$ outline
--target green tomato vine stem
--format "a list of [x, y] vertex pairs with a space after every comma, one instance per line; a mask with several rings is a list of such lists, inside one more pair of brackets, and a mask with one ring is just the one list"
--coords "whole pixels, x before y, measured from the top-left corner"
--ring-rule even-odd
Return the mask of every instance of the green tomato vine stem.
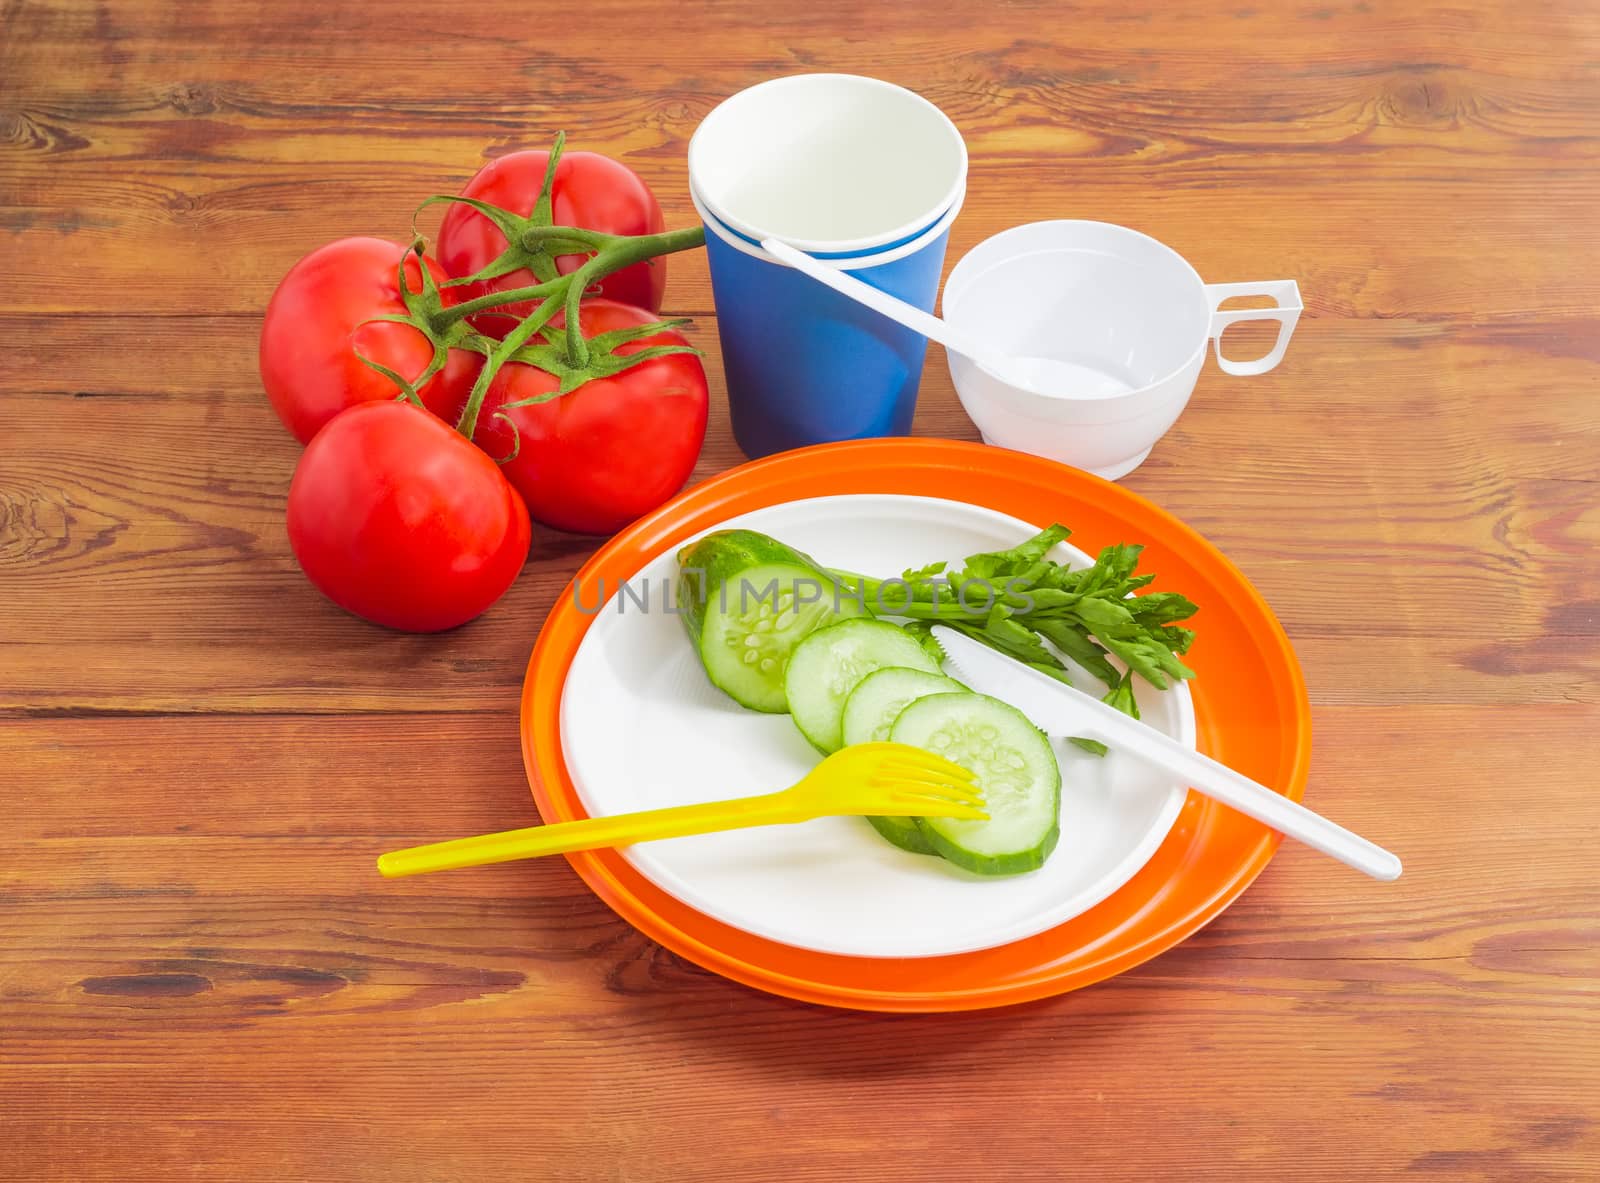
[[[646, 236], [621, 236], [576, 232], [599, 243], [597, 252], [574, 272], [530, 287], [499, 292], [441, 310], [435, 317], [434, 330], [442, 332], [472, 314], [520, 300], [541, 299], [539, 306], [489, 351], [457, 424], [457, 430], [468, 439], [473, 439], [489, 385], [508, 360], [562, 310], [565, 315], [565, 340], [568, 363], [579, 370], [589, 363], [589, 347], [581, 333], [579, 306], [583, 296], [594, 283], [617, 270], [657, 256], [692, 249], [704, 245], [704, 228], [695, 227]], [[575, 234], [571, 228], [549, 227], [550, 237], [571, 239]]]

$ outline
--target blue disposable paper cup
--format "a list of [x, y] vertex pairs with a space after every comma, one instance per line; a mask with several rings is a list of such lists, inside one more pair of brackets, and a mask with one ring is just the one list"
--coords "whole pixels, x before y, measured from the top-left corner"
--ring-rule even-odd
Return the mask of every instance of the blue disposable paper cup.
[[950, 119], [920, 96], [886, 82], [848, 75], [800, 75], [760, 84], [725, 101], [702, 122], [689, 147], [691, 194], [707, 230], [707, 249], [736, 441], [752, 457], [823, 442], [909, 433], [924, 360], [926, 339], [771, 259], [757, 245], [763, 237], [778, 237], [913, 305], [933, 311], [950, 228], [964, 197], [967, 159], [963, 142]]

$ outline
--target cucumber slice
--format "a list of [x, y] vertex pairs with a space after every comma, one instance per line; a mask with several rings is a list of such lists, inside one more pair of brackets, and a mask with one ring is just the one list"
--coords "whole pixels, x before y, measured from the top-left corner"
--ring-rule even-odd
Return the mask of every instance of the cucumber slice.
[[[965, 687], [951, 679], [938, 674], [902, 667], [889, 667], [872, 672], [859, 682], [846, 701], [842, 722], [844, 745], [887, 740], [897, 716], [914, 700], [932, 694], [964, 691]], [[935, 849], [910, 817], [872, 816], [867, 819], [877, 832], [893, 845], [915, 853], [936, 854]]]
[[819, 628], [832, 622], [835, 616], [830, 602], [799, 603], [792, 590], [796, 582], [815, 578], [803, 568], [775, 564], [748, 569], [746, 577], [757, 590], [776, 581], [773, 595], [759, 598], [753, 589], [741, 602], [738, 588], [729, 586], [727, 610], [715, 603], [706, 614], [698, 651], [710, 681], [742, 705], [762, 712], [781, 713], [788, 709], [784, 678], [795, 647]]
[[772, 714], [787, 711], [783, 677], [794, 646], [816, 629], [841, 618], [859, 614], [861, 609], [846, 596], [835, 594], [836, 582], [805, 555], [753, 530], [716, 531], [679, 551], [678, 606], [710, 681], [743, 706]]
[[872, 672], [887, 667], [903, 667], [938, 673], [936, 662], [916, 639], [895, 624], [868, 618], [845, 619], [814, 632], [796, 646], [788, 664], [784, 686], [789, 708], [802, 734], [824, 753], [831, 753], [843, 746], [842, 719], [846, 700], [859, 682]]
[[887, 741], [897, 718], [912, 701], [938, 693], [964, 692], [968, 688], [948, 677], [922, 669], [897, 666], [878, 669], [866, 675], [855, 687], [846, 701], [842, 718], [843, 745]]
[[1041, 867], [1059, 839], [1060, 775], [1055, 756], [1045, 736], [1021, 713], [999, 700], [971, 693], [945, 693], [919, 698], [904, 709], [891, 729], [891, 739], [931, 751], [972, 770], [984, 792], [989, 820], [980, 822], [946, 818], [917, 818], [918, 827], [936, 851], [950, 862], [983, 875], [1010, 875]]
[[866, 819], [882, 838], [897, 847], [911, 853], [927, 855], [937, 855], [938, 851], [917, 825], [914, 818], [906, 817], [871, 815]]

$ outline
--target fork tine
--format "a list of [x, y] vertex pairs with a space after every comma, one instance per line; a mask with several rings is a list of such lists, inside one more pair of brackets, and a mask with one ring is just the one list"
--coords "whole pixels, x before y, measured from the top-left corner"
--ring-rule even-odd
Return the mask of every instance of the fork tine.
[[900, 779], [969, 785], [976, 783], [976, 776], [965, 769], [953, 765], [948, 768], [932, 767], [882, 767], [874, 770], [875, 776], [887, 780]]
[[887, 787], [887, 796], [897, 799], [912, 799], [942, 801], [948, 801], [956, 804], [982, 807], [986, 804], [983, 792], [947, 786], [903, 783]]
[[890, 801], [897, 815], [906, 816], [944, 816], [972, 820], [987, 820], [989, 815], [984, 808], [982, 800], [974, 802], [941, 795], [914, 793], [891, 794]]
[[868, 781], [868, 787], [891, 793], [903, 791], [948, 797], [964, 801], [981, 802], [984, 796], [981, 786], [968, 782], [953, 782], [931, 778], [881, 777]]
[[971, 781], [976, 775], [961, 765], [930, 753], [920, 753], [913, 751], [907, 755], [898, 754], [885, 758], [880, 765], [881, 771], [890, 775], [935, 773], [944, 777]]
[[966, 784], [954, 784], [933, 780], [922, 781], [902, 780], [890, 780], [881, 783], [878, 787], [891, 794], [900, 793], [937, 797], [944, 797], [964, 801], [980, 801], [985, 797], [981, 786]]

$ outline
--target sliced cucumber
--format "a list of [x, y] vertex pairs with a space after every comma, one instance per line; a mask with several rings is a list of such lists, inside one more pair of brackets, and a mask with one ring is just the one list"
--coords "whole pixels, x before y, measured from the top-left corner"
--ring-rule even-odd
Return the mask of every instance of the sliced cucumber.
[[731, 530], [712, 533], [679, 551], [678, 605], [710, 681], [745, 707], [771, 713], [785, 712], [784, 674], [792, 651], [810, 632], [839, 618], [858, 614], [861, 610], [849, 597], [836, 594], [836, 582], [805, 555], [755, 531]]
[[846, 700], [859, 682], [872, 672], [888, 667], [903, 667], [938, 673], [936, 662], [916, 639], [895, 624], [868, 618], [845, 619], [812, 633], [796, 646], [788, 664], [784, 685], [790, 712], [800, 730], [819, 750], [830, 754], [843, 746], [842, 721]]
[[[872, 672], [860, 681], [847, 699], [842, 719], [843, 741], [845, 745], [886, 740], [897, 717], [913, 700], [937, 693], [961, 692], [967, 688], [947, 677], [919, 669], [889, 667]], [[867, 819], [877, 832], [893, 845], [915, 853], [936, 854], [935, 849], [911, 817], [873, 816]]]
[[951, 862], [982, 875], [1007, 875], [1038, 869], [1053, 850], [1059, 838], [1060, 775], [1055, 756], [1045, 736], [1019, 711], [993, 698], [971, 693], [942, 693], [920, 698], [905, 708], [891, 729], [891, 740], [917, 746], [954, 761], [973, 772], [984, 793], [989, 820], [980, 822], [945, 818], [917, 818], [917, 826], [937, 852]]
[[934, 694], [966, 691], [966, 687], [951, 678], [919, 668], [887, 667], [868, 673], [854, 688], [846, 701], [842, 719], [843, 745], [886, 741], [898, 716], [913, 701]]
[[937, 855], [938, 851], [917, 825], [914, 818], [906, 817], [871, 815], [866, 819], [881, 837], [893, 845], [908, 852], [926, 855]]

